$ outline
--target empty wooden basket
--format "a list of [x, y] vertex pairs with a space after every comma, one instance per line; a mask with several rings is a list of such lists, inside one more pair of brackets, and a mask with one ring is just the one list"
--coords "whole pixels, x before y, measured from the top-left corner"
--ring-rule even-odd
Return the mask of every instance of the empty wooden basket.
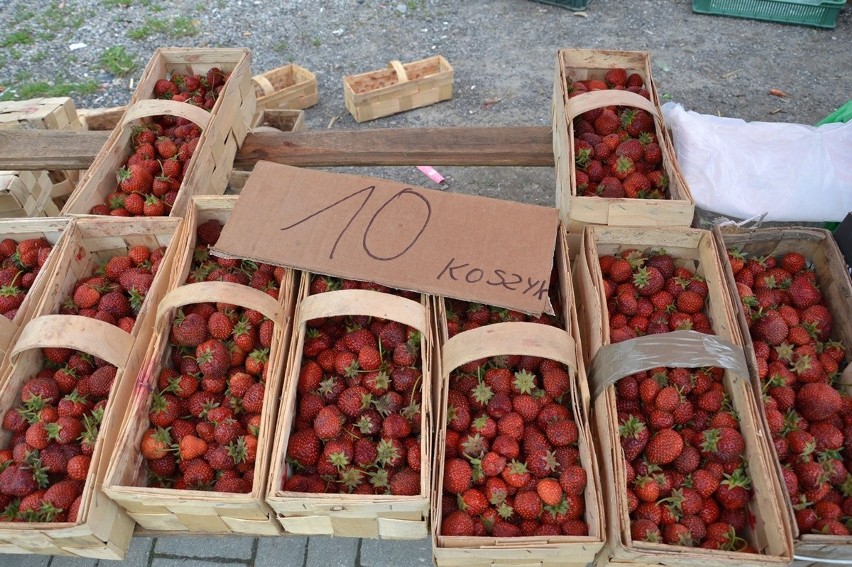
[[251, 77], [257, 99], [257, 111], [260, 112], [266, 109], [304, 109], [315, 105], [318, 101], [317, 81], [315, 75], [307, 69], [295, 64], [289, 64]]
[[429, 105], [452, 98], [453, 69], [443, 56], [438, 55], [433, 57], [405, 64], [395, 60], [390, 62], [387, 68], [362, 74], [347, 76], [343, 79], [345, 105], [357, 122], [361, 122], [391, 115]]

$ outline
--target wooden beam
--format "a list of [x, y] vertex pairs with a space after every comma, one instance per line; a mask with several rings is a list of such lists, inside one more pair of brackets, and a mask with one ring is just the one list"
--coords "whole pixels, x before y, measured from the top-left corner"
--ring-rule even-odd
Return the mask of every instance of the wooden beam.
[[87, 169], [108, 138], [110, 132], [103, 132], [44, 130], [31, 130], [0, 130], [0, 170], [35, 170], [52, 169], [72, 170]]
[[251, 165], [259, 159], [298, 166], [432, 165], [495, 166], [553, 166], [552, 141], [549, 127], [494, 127], [480, 128], [456, 127], [452, 128], [339, 130], [311, 131], [284, 134], [262, 133], [248, 135], [234, 162], [239, 166]]
[[[449, 128], [338, 130], [249, 134], [235, 160], [235, 164], [242, 167], [249, 166], [260, 159], [290, 165], [310, 167], [403, 165], [520, 166], [553, 166], [551, 133], [549, 127], [508, 127], [453, 127]], [[95, 131], [78, 132], [35, 130], [0, 131], [0, 170], [73, 169], [88, 169], [110, 132]]]

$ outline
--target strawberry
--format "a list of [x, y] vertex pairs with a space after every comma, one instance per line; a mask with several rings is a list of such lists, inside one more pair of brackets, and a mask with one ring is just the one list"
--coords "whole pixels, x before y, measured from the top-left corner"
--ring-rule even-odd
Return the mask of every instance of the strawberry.
[[684, 445], [683, 437], [677, 432], [671, 429], [662, 429], [655, 434], [648, 442], [645, 448], [644, 452], [649, 463], [661, 465], [671, 463], [679, 456], [683, 449]]
[[469, 463], [465, 460], [458, 458], [452, 458], [445, 461], [444, 466], [444, 470], [443, 481], [444, 491], [453, 494], [460, 494], [469, 488], [471, 484], [473, 471]]
[[441, 535], [446, 536], [472, 536], [474, 533], [474, 522], [470, 515], [460, 510], [456, 510], [442, 519], [440, 530]]
[[801, 275], [796, 275], [793, 279], [787, 291], [789, 295], [790, 299], [794, 306], [800, 309], [805, 309], [817, 304], [822, 300], [822, 296], [818, 288], [805, 276]]
[[[407, 496], [415, 496], [420, 494], [420, 474], [416, 471], [410, 468], [405, 468], [393, 475], [390, 481], [390, 493], [394, 495]], [[485, 505], [488, 505], [486, 500]]]
[[796, 408], [804, 417], [810, 421], [819, 421], [830, 417], [838, 412], [842, 405], [842, 399], [840, 393], [830, 385], [822, 382], [815, 383], [805, 383], [798, 391], [796, 397]]
[[123, 168], [118, 173], [119, 188], [124, 194], [142, 193], [146, 193], [150, 190], [153, 180], [153, 176], [149, 170], [141, 163], [137, 163]]
[[187, 486], [191, 488], [197, 488], [211, 484], [214, 480], [214, 470], [204, 459], [197, 458], [192, 460], [187, 461], [183, 469], [183, 478]]

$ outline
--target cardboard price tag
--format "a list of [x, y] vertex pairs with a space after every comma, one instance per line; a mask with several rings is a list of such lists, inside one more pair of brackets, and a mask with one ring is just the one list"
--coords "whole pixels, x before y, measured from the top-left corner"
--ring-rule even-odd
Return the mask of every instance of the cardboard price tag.
[[317, 171], [260, 161], [250, 175], [212, 253], [220, 256], [248, 258], [323, 274], [366, 281], [374, 281], [392, 287], [475, 301], [531, 313], [549, 312], [548, 291], [554, 253], [558, 219], [555, 209], [475, 196], [451, 194], [374, 178]]

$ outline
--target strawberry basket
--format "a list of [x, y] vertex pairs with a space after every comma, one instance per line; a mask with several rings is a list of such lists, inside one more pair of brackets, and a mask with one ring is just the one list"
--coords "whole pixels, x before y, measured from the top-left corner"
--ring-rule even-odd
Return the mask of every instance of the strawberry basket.
[[[242, 144], [255, 111], [254, 92], [250, 82], [250, 54], [248, 49], [215, 49], [161, 48], [156, 50], [118, 124], [62, 209], [63, 215], [115, 214], [138, 216], [183, 216], [193, 195], [221, 194], [225, 191], [238, 147]], [[200, 81], [208, 73], [206, 88], [211, 98], [188, 103], [154, 97], [164, 88], [163, 83], [186, 85], [188, 80]], [[159, 146], [163, 138], [170, 138], [176, 148]], [[146, 209], [142, 203], [150, 200]]]
[[[683, 228], [674, 229], [587, 227], [574, 274], [586, 359], [591, 361], [589, 379], [602, 461], [609, 524], [607, 542], [597, 560], [600, 565], [612, 563], [780, 565], [790, 562], [792, 553], [789, 528], [783, 520], [779, 481], [771, 466], [767, 439], [746, 376], [741, 340], [731, 312], [714, 242], [710, 232]], [[626, 318], [632, 300], [639, 305], [636, 315]], [[643, 326], [639, 309], [650, 311]]]
[[645, 52], [563, 49], [558, 51], [553, 96], [553, 143], [557, 177], [556, 203], [562, 222], [573, 232], [581, 232], [584, 225], [641, 226], [690, 226], [694, 212], [694, 202], [677, 163], [671, 142], [664, 126], [658, 96], [651, 75], [649, 55]]
[[[145, 269], [129, 267], [131, 250], [162, 249], [171, 242], [181, 220], [161, 218], [128, 222], [116, 219], [70, 221], [61, 250], [50, 267], [41, 297], [33, 308], [33, 317], [16, 336], [0, 392], [0, 408], [4, 415], [2, 437], [4, 452], [4, 499], [6, 506], [0, 529], [0, 551], [10, 553], [33, 553], [121, 560], [129, 545], [135, 522], [103, 494], [101, 489], [108, 464], [113, 460], [115, 443], [152, 328], [149, 318], [168, 284], [172, 247], [167, 248], [159, 260], [157, 274], [144, 277], [144, 287], [136, 279], [133, 289], [142, 305], [132, 304], [112, 279], [120, 275], [111, 270], [120, 264], [126, 272]], [[105, 278], [111, 282], [97, 285], [108, 299], [96, 302], [84, 315], [74, 314], [82, 297], [78, 290]], [[128, 310], [121, 325], [109, 311], [121, 303]], [[92, 276], [98, 266], [104, 266], [104, 276]]]
[[[604, 521], [597, 463], [587, 416], [589, 399], [580, 347], [574, 337], [579, 336], [571, 286], [567, 243], [560, 237], [557, 256], [558, 298], [552, 326], [548, 317], [531, 318], [515, 312], [437, 298], [438, 326], [442, 334], [440, 395], [433, 487], [433, 552], [437, 565], [589, 565], [604, 544]], [[513, 430], [520, 418], [523, 450], [514, 455], [518, 442]], [[512, 399], [505, 391], [506, 376], [514, 380]], [[560, 429], [575, 432], [574, 436], [560, 434]], [[464, 382], [472, 388], [468, 396]]]
[[252, 77], [251, 81], [253, 85], [257, 101], [257, 111], [280, 109], [286, 109], [301, 110], [315, 105], [318, 100], [318, 94], [316, 76], [310, 71], [296, 64], [291, 63], [265, 72]]
[[282, 403], [273, 450], [267, 503], [274, 509], [285, 533], [392, 539], [414, 539], [426, 537], [428, 530], [431, 436], [431, 334], [428, 303], [424, 296], [409, 292], [397, 292], [376, 284], [335, 279], [304, 273], [295, 314], [298, 334], [291, 344], [289, 368], [282, 395]]
[[[280, 269], [281, 279], [273, 288], [262, 284], [257, 289], [249, 283], [268, 281], [258, 265], [218, 260], [206, 256], [207, 246], [215, 242], [237, 199], [233, 197], [198, 197], [192, 201], [172, 277], [172, 285], [158, 306], [156, 326], [130, 400], [127, 419], [116, 441], [123, 458], [110, 463], [103, 490], [143, 528], [162, 533], [187, 533], [277, 535], [281, 530], [264, 500], [269, 454], [282, 379], [292, 303], [292, 271]], [[193, 337], [187, 329], [200, 320], [200, 334]], [[167, 418], [169, 403], [184, 409]], [[251, 280], [242, 269], [253, 271]], [[218, 360], [217, 348], [225, 358]]]
[[[23, 263], [23, 270], [17, 278], [13, 276], [5, 285], [11, 288], [0, 293], [13, 309], [3, 309], [4, 317], [0, 317], [0, 350], [4, 353], [13, 342], [15, 334], [32, 316], [33, 311], [39, 300], [51, 271], [52, 263], [60, 253], [62, 238], [70, 224], [70, 219], [23, 219], [0, 222], [0, 240], [9, 240], [16, 243], [14, 250], [9, 249], [4, 260], [4, 264], [19, 266]], [[22, 255], [33, 254], [24, 248], [30, 246], [43, 247], [45, 243], [58, 251], [42, 258], [40, 266], [37, 251], [34, 263], [32, 258], [21, 258]], [[27, 277], [28, 281], [21, 285], [19, 280], [23, 278], [26, 272], [34, 275]], [[27, 293], [22, 299], [16, 290]], [[29, 240], [33, 244], [22, 244]]]
[[[795, 557], [847, 561], [852, 553], [852, 540], [847, 527], [828, 522], [834, 507], [825, 500], [844, 507], [844, 499], [849, 500], [848, 486], [842, 483], [850, 477], [824, 479], [833, 487], [819, 498], [823, 488], [806, 486], [804, 462], [815, 461], [827, 471], [837, 461], [849, 468], [850, 456], [845, 449], [834, 453], [825, 443], [833, 437], [826, 430], [848, 445], [850, 436], [848, 424], [840, 437], [834, 427], [849, 423], [848, 411], [819, 420], [795, 421], [812, 410], [805, 406], [812, 395], [798, 395], [809, 381], [832, 385], [848, 405], [848, 395], [852, 393], [851, 362], [852, 327], [848, 315], [852, 310], [852, 289], [843, 258], [830, 232], [817, 228], [787, 227], [744, 230], [716, 227], [714, 234], [720, 250], [725, 250], [724, 273], [731, 297], [737, 298], [734, 307], [745, 344], [752, 384], [765, 429], [770, 432], [772, 461], [782, 485], [787, 522], [792, 526]], [[800, 339], [796, 333], [803, 325], [782, 317], [785, 323], [776, 334], [773, 312], [789, 316], [795, 312], [808, 332]], [[813, 295], [809, 287], [796, 280], [802, 275], [813, 276], [819, 294]], [[800, 454], [801, 438], [815, 442], [814, 451]], [[813, 396], [820, 406], [829, 407], [836, 396], [829, 391], [829, 399]], [[784, 394], [795, 393], [795, 404], [786, 404]], [[779, 303], [767, 303], [769, 298], [781, 293]], [[777, 355], [767, 358], [766, 350]], [[817, 353], [805, 351], [815, 346]], [[743, 270], [753, 272], [750, 277]]]

